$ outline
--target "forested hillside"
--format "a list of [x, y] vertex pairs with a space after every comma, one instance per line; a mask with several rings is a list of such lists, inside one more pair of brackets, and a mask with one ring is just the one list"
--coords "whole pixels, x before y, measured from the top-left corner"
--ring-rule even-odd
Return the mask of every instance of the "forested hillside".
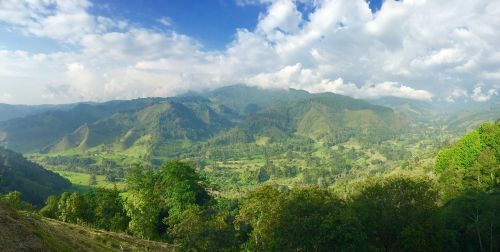
[[446, 186], [445, 190], [448, 196], [454, 196], [470, 189], [490, 191], [499, 186], [500, 172], [500, 122], [494, 124], [486, 123], [468, 133], [450, 146], [440, 151], [437, 157], [435, 170], [440, 176], [440, 181]]
[[71, 186], [70, 182], [56, 173], [47, 170], [37, 164], [27, 160], [20, 154], [11, 151], [4, 148], [0, 148], [0, 195], [12, 191], [17, 191], [21, 193], [22, 199], [31, 203], [41, 205], [45, 202], [46, 198], [50, 195], [57, 194], [69, 189]]
[[427, 1], [423, 0], [147, 0], [0, 0], [0, 251], [90, 251], [263, 252], [456, 252], [500, 252], [500, 0]]

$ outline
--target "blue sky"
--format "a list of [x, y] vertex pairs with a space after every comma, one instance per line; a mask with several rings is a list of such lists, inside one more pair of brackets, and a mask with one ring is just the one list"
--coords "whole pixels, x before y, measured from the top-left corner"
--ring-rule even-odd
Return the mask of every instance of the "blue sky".
[[454, 102], [464, 100], [483, 102], [498, 98], [500, 87], [500, 33], [500, 2], [476, 0], [461, 1], [395, 0], [167, 0], [132, 1], [128, 0], [1, 0], [0, 5], [0, 102], [33, 104], [107, 100], [154, 96], [173, 96], [189, 90], [202, 90], [240, 83], [267, 88], [298, 88], [313, 92], [334, 92], [360, 98], [375, 98], [390, 96], [412, 99]]
[[157, 21], [163, 18], [167, 19], [171, 24], [169, 28], [190, 36], [200, 41], [208, 49], [223, 49], [227, 43], [231, 42], [234, 38], [234, 31], [239, 28], [254, 29], [257, 22], [257, 18], [260, 12], [264, 11], [264, 6], [260, 5], [252, 5], [240, 6], [233, 0], [170, 0], [166, 1], [156, 0], [136, 1], [124, 0], [110, 0], [101, 2], [92, 9], [94, 13], [109, 16], [118, 16], [141, 24], [148, 27], [156, 27], [159, 29], [165, 29], [162, 24]]
[[[200, 41], [208, 49], [222, 49], [234, 39], [234, 30], [244, 28], [251, 30], [254, 29], [257, 24], [259, 13], [265, 11], [265, 6], [257, 4], [250, 4], [243, 6], [236, 1], [232, 0], [170, 0], [166, 1], [156, 0], [135, 1], [127, 0], [108, 0], [101, 3], [93, 9], [97, 13], [107, 15], [114, 15], [118, 12], [124, 18], [140, 23], [146, 26], [159, 26], [158, 19], [168, 17], [171, 23], [171, 28], [177, 31], [188, 35]], [[372, 12], [378, 11], [382, 4], [382, 0], [373, 0], [368, 2]], [[305, 14], [309, 13], [310, 9], [302, 3], [298, 9]]]
[[[180, 33], [186, 34], [202, 43], [206, 49], [223, 49], [225, 45], [234, 39], [234, 31], [239, 28], [253, 29], [257, 22], [257, 17], [264, 8], [260, 5], [238, 6], [236, 2], [227, 0], [203, 1], [198, 0], [192, 1], [173, 0], [165, 1], [152, 0], [144, 1], [116, 0], [104, 0], [96, 3], [89, 9], [89, 13], [96, 15], [106, 16], [128, 20], [142, 26], [160, 30], [175, 30]], [[26, 38], [22, 33], [4, 31], [9, 27], [5, 24], [0, 26], [4, 30], [0, 35], [0, 45], [4, 48], [12, 50], [25, 50], [35, 52], [48, 52], [67, 49], [55, 41], [49, 39], [33, 37]], [[167, 27], [159, 20], [166, 20], [170, 23]]]
[[[95, 15], [107, 16], [115, 18], [126, 19], [143, 26], [161, 30], [171, 29], [189, 36], [201, 42], [206, 49], [213, 50], [224, 49], [229, 42], [234, 41], [235, 29], [254, 29], [257, 24], [259, 14], [265, 11], [265, 5], [253, 4], [242, 5], [233, 0], [170, 0], [166, 1], [158, 0], [102, 0], [94, 3], [89, 12]], [[13, 50], [25, 50], [37, 52], [47, 52], [67, 49], [49, 39], [27, 37], [15, 32], [1, 32], [0, 36], [1, 46]], [[379, 10], [382, 4], [382, 0], [367, 1], [372, 12]], [[300, 3], [299, 10], [306, 15], [312, 10], [306, 6]], [[166, 26], [160, 20], [167, 21], [170, 25]]]

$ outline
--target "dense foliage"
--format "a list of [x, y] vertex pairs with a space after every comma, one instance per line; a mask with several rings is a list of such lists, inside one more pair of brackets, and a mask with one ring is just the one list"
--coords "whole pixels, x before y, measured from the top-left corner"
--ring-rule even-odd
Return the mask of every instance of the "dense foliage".
[[129, 189], [125, 207], [130, 218], [129, 231], [136, 236], [151, 239], [160, 239], [177, 242], [184, 248], [201, 250], [220, 249], [234, 244], [234, 234], [228, 213], [221, 209], [217, 209], [217, 204], [209, 193], [205, 180], [198, 175], [190, 165], [176, 161], [172, 161], [165, 164], [158, 172], [138, 166], [132, 171], [127, 179]]
[[123, 203], [118, 191], [114, 190], [101, 189], [97, 189], [88, 193], [68, 192], [64, 192], [60, 197], [56, 196], [49, 196], [45, 205], [40, 211], [40, 215], [50, 218], [58, 219], [65, 222], [89, 225], [93, 227], [113, 231], [127, 231], [129, 219], [124, 211]]
[[366, 247], [366, 235], [362, 230], [362, 226], [355, 214], [344, 201], [340, 199], [328, 190], [315, 187], [311, 187], [292, 189], [282, 189], [270, 186], [264, 186], [249, 193], [248, 197], [242, 203], [236, 224], [245, 236], [243, 248], [253, 251], [332, 251], [343, 250], [347, 251], [362, 250]]
[[500, 176], [500, 122], [495, 123], [488, 123], [482, 124], [479, 128], [468, 133], [448, 148], [443, 149], [438, 155], [435, 170], [440, 176], [443, 185], [446, 185], [445, 191], [448, 196], [454, 196], [470, 189], [490, 191], [498, 187]]
[[430, 248], [437, 251], [497, 251], [500, 247], [500, 209], [498, 188], [487, 191], [469, 191], [450, 200], [443, 205], [439, 193], [439, 188], [431, 178], [403, 173], [376, 178], [359, 184], [354, 192], [344, 197], [329, 189], [313, 186], [291, 188], [267, 185], [256, 188], [237, 201], [217, 197], [211, 193], [206, 181], [188, 164], [176, 161], [166, 163], [159, 171], [137, 166], [127, 179], [129, 191], [122, 208], [117, 192], [98, 191], [82, 195], [65, 193], [60, 198], [50, 197], [41, 213], [48, 217], [55, 217], [67, 222], [89, 224], [95, 227], [113, 230], [125, 230], [141, 238], [160, 240], [178, 244], [183, 251], [352, 251], [424, 251]]
[[24, 201], [21, 197], [21, 193], [17, 191], [12, 191], [8, 193], [3, 195], [0, 195], [0, 201], [1, 201], [7, 205], [14, 209], [29, 211], [32, 211], [36, 209], [31, 203]]

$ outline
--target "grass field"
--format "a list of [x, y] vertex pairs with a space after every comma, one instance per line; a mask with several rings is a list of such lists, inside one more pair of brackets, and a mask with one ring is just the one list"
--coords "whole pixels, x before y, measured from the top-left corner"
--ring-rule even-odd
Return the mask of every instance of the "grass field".
[[118, 190], [123, 191], [125, 188], [125, 184], [122, 182], [118, 182], [114, 183], [107, 181], [103, 175], [96, 175], [96, 185], [90, 185], [89, 183], [91, 175], [86, 173], [66, 171], [53, 171], [68, 179], [72, 183], [75, 190], [80, 191], [87, 191], [93, 188], [103, 188], [112, 189], [116, 186]]

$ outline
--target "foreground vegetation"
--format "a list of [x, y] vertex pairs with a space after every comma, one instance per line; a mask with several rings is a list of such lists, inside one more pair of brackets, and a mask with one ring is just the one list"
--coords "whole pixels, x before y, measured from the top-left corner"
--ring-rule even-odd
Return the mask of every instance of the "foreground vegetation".
[[329, 251], [333, 250], [352, 251], [419, 251], [430, 247], [438, 251], [476, 250], [495, 251], [499, 249], [500, 221], [500, 195], [497, 188], [490, 188], [486, 191], [470, 189], [446, 202], [442, 201], [437, 184], [429, 178], [405, 174], [378, 178], [359, 185], [358, 191], [351, 195], [341, 196], [328, 189], [315, 186], [289, 188], [272, 186], [262, 186], [236, 201], [213, 197], [203, 181], [189, 165], [176, 161], [167, 163], [158, 172], [138, 167], [128, 179], [129, 191], [127, 199], [123, 201], [116, 192], [103, 189], [85, 194], [64, 194], [58, 199], [52, 196], [40, 213], [45, 216], [59, 219], [67, 222], [84, 224], [103, 229], [128, 232], [139, 238], [157, 240], [177, 244], [182, 251], [234, 251], [238, 250], [261, 251]]
[[109, 232], [95, 229], [79, 225], [71, 224], [52, 219], [44, 218], [36, 214], [14, 210], [0, 201], [0, 251], [8, 252], [31, 251], [177, 251], [174, 246], [158, 242], [142, 240], [120, 233]]

